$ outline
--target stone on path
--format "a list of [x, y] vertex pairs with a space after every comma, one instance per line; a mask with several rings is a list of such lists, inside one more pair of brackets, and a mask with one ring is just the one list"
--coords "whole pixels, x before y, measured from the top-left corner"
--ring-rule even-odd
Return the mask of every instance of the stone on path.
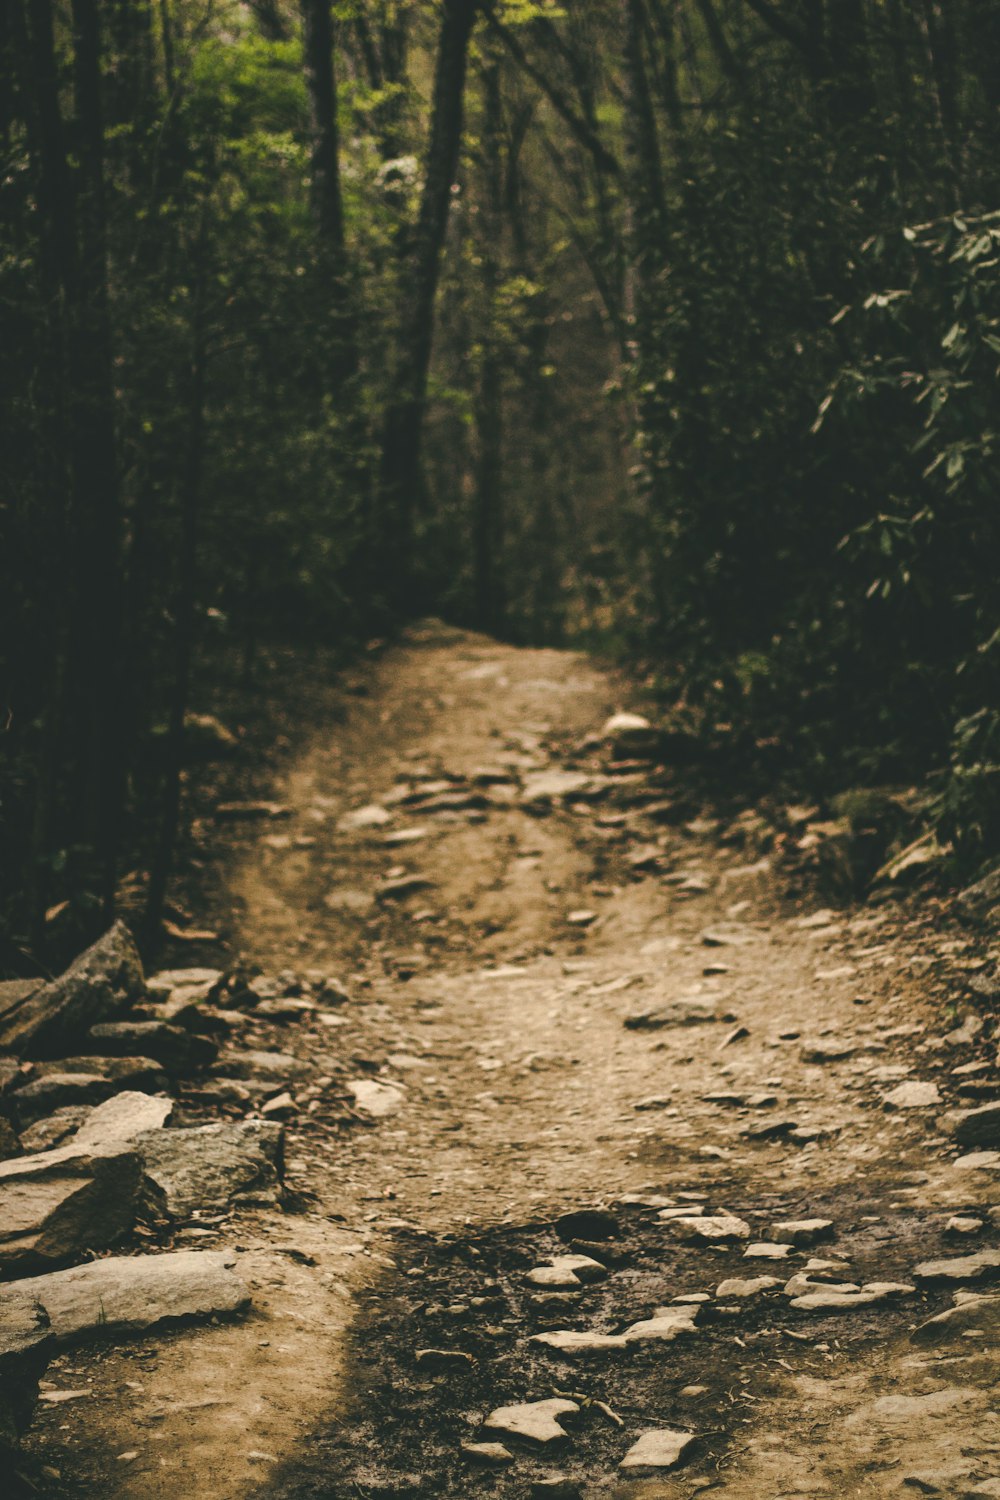
[[627, 1030], [650, 1030], [676, 1026], [687, 1026], [717, 1021], [720, 1017], [717, 1001], [690, 997], [676, 999], [657, 1006], [638, 1011], [626, 1016], [623, 1024]]
[[765, 1141], [776, 1140], [789, 1136], [796, 1127], [798, 1123], [796, 1119], [788, 1118], [773, 1118], [746, 1126], [740, 1133], [745, 1139], [753, 1141]]
[[984, 1295], [960, 1290], [955, 1293], [955, 1305], [914, 1328], [910, 1339], [917, 1343], [936, 1343], [951, 1337], [959, 1337], [972, 1330], [996, 1332], [1000, 1329], [1000, 1295]]
[[226, 1252], [188, 1251], [145, 1256], [105, 1258], [50, 1274], [26, 1279], [0, 1290], [0, 1323], [5, 1323], [13, 1294], [34, 1298], [47, 1315], [52, 1336], [62, 1345], [95, 1335], [136, 1335], [165, 1322], [233, 1314], [243, 1311], [251, 1301], [249, 1289], [233, 1271], [235, 1256]]
[[820, 1242], [834, 1237], [834, 1223], [827, 1219], [815, 1218], [795, 1221], [787, 1221], [774, 1224], [771, 1231], [772, 1239], [776, 1244], [787, 1244], [800, 1248], [808, 1247]]
[[531, 1285], [553, 1289], [575, 1288], [603, 1280], [608, 1276], [607, 1268], [594, 1258], [584, 1255], [563, 1255], [552, 1257], [549, 1263], [535, 1268], [528, 1272], [525, 1279]]
[[566, 1442], [568, 1435], [558, 1421], [559, 1417], [577, 1413], [580, 1409], [577, 1402], [561, 1398], [551, 1398], [537, 1401], [512, 1405], [494, 1410], [485, 1420], [483, 1425], [485, 1430], [539, 1447], [550, 1447]]
[[696, 1332], [696, 1323], [702, 1304], [693, 1305], [673, 1305], [656, 1309], [650, 1318], [638, 1321], [624, 1330], [623, 1336], [628, 1344], [671, 1343], [680, 1338]]
[[284, 1127], [273, 1121], [249, 1120], [190, 1128], [152, 1131], [138, 1136], [135, 1145], [143, 1160], [142, 1195], [146, 1208], [157, 1215], [182, 1220], [198, 1209], [221, 1207], [248, 1193], [272, 1192], [280, 1187], [283, 1173]]
[[968, 1256], [935, 1260], [922, 1263], [915, 1267], [913, 1274], [917, 1281], [926, 1283], [945, 1282], [970, 1283], [1000, 1280], [1000, 1250], [985, 1250]]
[[780, 1284], [779, 1278], [764, 1275], [753, 1278], [731, 1278], [723, 1281], [716, 1287], [716, 1297], [721, 1299], [730, 1298], [746, 1298], [755, 1296]]
[[559, 1330], [533, 1335], [529, 1339], [529, 1343], [551, 1349], [568, 1356], [584, 1356], [626, 1350], [630, 1341], [623, 1335], [600, 1334], [588, 1331], [566, 1330]]
[[373, 1118], [383, 1118], [397, 1112], [405, 1101], [405, 1096], [401, 1088], [370, 1079], [361, 1079], [348, 1082], [346, 1086], [352, 1096], [357, 1109]]
[[723, 1214], [709, 1215], [679, 1216], [669, 1221], [683, 1238], [707, 1244], [746, 1239], [750, 1236], [750, 1226], [743, 1220], [731, 1215]]
[[790, 1255], [793, 1247], [789, 1244], [778, 1244], [771, 1242], [753, 1242], [744, 1249], [744, 1258], [772, 1260], [784, 1260]]
[[110, 1055], [148, 1056], [174, 1075], [209, 1066], [218, 1054], [218, 1046], [206, 1037], [195, 1035], [181, 1027], [155, 1020], [131, 1020], [99, 1023], [89, 1029], [87, 1040], [100, 1051]]
[[898, 1087], [883, 1096], [883, 1106], [888, 1109], [927, 1108], [941, 1103], [940, 1091], [935, 1083], [922, 1081], [902, 1082]]
[[1000, 1169], [1000, 1151], [989, 1150], [969, 1153], [955, 1159], [952, 1163], [953, 1169], [961, 1171], [992, 1170]]
[[149, 978], [146, 985], [149, 995], [156, 1001], [188, 1005], [195, 1005], [209, 998], [221, 984], [224, 977], [223, 971], [204, 967], [161, 971]]
[[0, 1048], [28, 1057], [55, 1057], [82, 1038], [94, 1023], [116, 1018], [144, 993], [145, 987], [141, 959], [128, 928], [119, 920], [59, 977], [14, 997], [0, 1014]]
[[436, 883], [429, 878], [416, 873], [412, 873], [386, 880], [375, 890], [375, 897], [379, 902], [402, 901], [413, 895], [431, 888]]
[[133, 1150], [89, 1151], [72, 1144], [49, 1152], [19, 1157], [0, 1163], [0, 1275], [15, 1275], [60, 1264], [88, 1250], [102, 1250], [114, 1244], [133, 1226], [141, 1160]]
[[377, 804], [369, 804], [348, 812], [340, 817], [337, 823], [338, 831], [354, 831], [384, 826], [391, 821], [392, 814], [384, 807]]
[[817, 1290], [791, 1300], [790, 1306], [803, 1310], [838, 1312], [869, 1306], [900, 1297], [915, 1294], [916, 1288], [910, 1284], [883, 1282], [865, 1283], [859, 1291], [842, 1292], [832, 1288]]
[[554, 801], [578, 794], [587, 789], [592, 779], [588, 774], [566, 770], [553, 769], [526, 776], [521, 793], [521, 804], [535, 808], [542, 808]]
[[72, 1144], [77, 1150], [106, 1151], [113, 1148], [132, 1145], [138, 1136], [166, 1125], [174, 1109], [174, 1101], [166, 1096], [125, 1091], [90, 1110], [72, 1139]]
[[513, 1462], [513, 1454], [501, 1442], [463, 1442], [460, 1449], [468, 1458], [487, 1467], [497, 1468], [506, 1466]]
[[620, 1469], [636, 1475], [647, 1474], [653, 1475], [676, 1467], [695, 1440], [695, 1435], [680, 1430], [668, 1429], [654, 1429], [643, 1432], [626, 1454], [620, 1465]]
[[824, 1039], [820, 1038], [803, 1042], [800, 1049], [800, 1056], [804, 1063], [820, 1064], [845, 1060], [853, 1056], [859, 1050], [856, 1043], [837, 1038]]

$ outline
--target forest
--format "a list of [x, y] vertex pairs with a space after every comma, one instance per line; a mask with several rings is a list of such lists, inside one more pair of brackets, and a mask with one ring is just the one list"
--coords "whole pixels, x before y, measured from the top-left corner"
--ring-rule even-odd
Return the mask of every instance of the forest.
[[0, 477], [0, 963], [10, 973], [46, 946], [46, 913], [71, 907], [90, 936], [108, 922], [125, 871], [143, 871], [143, 932], [156, 941], [183, 807], [191, 717], [211, 707], [205, 684], [223, 658], [253, 679], [262, 648], [325, 643], [343, 658], [426, 613], [521, 644], [575, 646], [625, 658], [720, 774], [821, 799], [851, 787], [919, 786], [932, 836], [966, 870], [1000, 853], [1000, 388], [1000, 4], [992, 0], [105, 0], [5, 0], [0, 15], [2, 473]]

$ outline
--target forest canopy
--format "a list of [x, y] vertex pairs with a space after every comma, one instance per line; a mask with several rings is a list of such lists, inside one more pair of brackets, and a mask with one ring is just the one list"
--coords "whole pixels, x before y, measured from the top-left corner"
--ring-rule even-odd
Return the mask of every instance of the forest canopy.
[[4, 851], [0, 914], [10, 938], [36, 947], [54, 903], [108, 915], [126, 859], [148, 870], [147, 930], [159, 926], [183, 794], [185, 729], [206, 659], [274, 639], [335, 641], [344, 653], [427, 610], [515, 641], [626, 651], [706, 749], [746, 776], [791, 776], [812, 793], [915, 780], [927, 786], [929, 816], [966, 862], [982, 862], [1000, 847], [998, 388], [1000, 357], [1000, 4], [989, 0], [255, 0], [8, 0], [0, 14], [0, 275], [3, 471], [0, 477], [0, 813]]

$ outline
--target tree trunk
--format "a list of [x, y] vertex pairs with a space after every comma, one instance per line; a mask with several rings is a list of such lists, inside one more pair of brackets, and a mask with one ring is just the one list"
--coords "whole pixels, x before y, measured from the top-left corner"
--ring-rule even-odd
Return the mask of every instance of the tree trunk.
[[334, 36], [330, 0], [302, 0], [304, 31], [304, 61], [311, 108], [312, 125], [310, 194], [314, 216], [324, 244], [342, 261], [344, 248], [344, 225], [339, 164], [336, 83], [334, 69]]
[[503, 419], [501, 354], [498, 346], [497, 297], [501, 277], [500, 252], [502, 241], [504, 185], [502, 150], [502, 119], [499, 60], [491, 55], [482, 71], [483, 106], [482, 143], [484, 188], [480, 214], [481, 303], [483, 308], [482, 350], [476, 404], [477, 457], [474, 526], [474, 587], [477, 624], [485, 631], [496, 633], [502, 625], [501, 571], [500, 564], [503, 535]]
[[414, 606], [412, 563], [415, 504], [434, 323], [434, 306], [452, 189], [461, 141], [464, 91], [469, 42], [479, 0], [444, 0], [436, 61], [431, 125], [419, 214], [402, 280], [402, 316], [396, 359], [384, 422], [379, 477], [380, 522], [385, 529], [390, 608], [405, 613]]

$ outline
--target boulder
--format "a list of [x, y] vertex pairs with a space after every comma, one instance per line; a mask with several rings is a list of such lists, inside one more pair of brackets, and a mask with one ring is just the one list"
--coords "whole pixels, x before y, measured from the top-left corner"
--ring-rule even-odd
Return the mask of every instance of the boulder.
[[94, 1151], [111, 1151], [125, 1147], [131, 1147], [139, 1136], [163, 1127], [169, 1119], [174, 1107], [173, 1100], [165, 1096], [126, 1091], [115, 1096], [88, 1112], [73, 1139], [73, 1145], [78, 1149]]
[[33, 1299], [45, 1313], [52, 1338], [61, 1346], [99, 1335], [137, 1335], [161, 1324], [239, 1313], [247, 1308], [251, 1300], [248, 1288], [233, 1271], [236, 1260], [232, 1253], [188, 1250], [148, 1256], [112, 1257], [21, 1281], [0, 1290], [0, 1325], [5, 1325], [9, 1311], [25, 1298]]
[[57, 979], [32, 989], [13, 1001], [0, 1014], [0, 1048], [29, 1057], [56, 1057], [97, 1023], [118, 1017], [145, 992], [141, 959], [128, 928], [119, 920]]
[[140, 1175], [140, 1158], [131, 1150], [93, 1151], [71, 1145], [48, 1152], [20, 1157], [0, 1163], [0, 1276], [23, 1275], [53, 1267], [75, 1258], [86, 1251], [111, 1247], [132, 1227]]
[[22, 1127], [65, 1106], [98, 1103], [122, 1089], [130, 1089], [153, 1092], [166, 1089], [168, 1080], [162, 1069], [152, 1059], [131, 1057], [117, 1058], [86, 1057], [65, 1059], [56, 1064], [39, 1064], [32, 1080], [6, 1097], [2, 1106]]
[[623, 1024], [627, 1030], [650, 1030], [715, 1022], [720, 1019], [718, 1004], [715, 1000], [701, 999], [690, 997], [672, 1000], [658, 1006], [635, 1012], [627, 1016]]
[[113, 1055], [141, 1055], [155, 1060], [173, 1075], [191, 1072], [208, 1066], [214, 1061], [218, 1051], [217, 1045], [206, 1037], [193, 1035], [179, 1026], [152, 1019], [99, 1023], [90, 1029], [88, 1040], [101, 1052]]
[[931, 1344], [962, 1336], [971, 1331], [987, 1332], [994, 1337], [1000, 1328], [1000, 1296], [979, 1294], [966, 1291], [956, 1291], [954, 1306], [932, 1317], [914, 1328], [910, 1336], [913, 1342]]
[[251, 1120], [172, 1130], [155, 1130], [138, 1135], [135, 1146], [141, 1157], [143, 1170], [141, 1196], [145, 1209], [154, 1215], [182, 1219], [201, 1209], [218, 1207], [237, 1199], [243, 1194], [279, 1190], [283, 1174], [284, 1128], [277, 1122]]
[[953, 1137], [958, 1144], [971, 1147], [1000, 1145], [1000, 1101], [975, 1108], [951, 1111], [942, 1116], [939, 1122], [940, 1127]]

